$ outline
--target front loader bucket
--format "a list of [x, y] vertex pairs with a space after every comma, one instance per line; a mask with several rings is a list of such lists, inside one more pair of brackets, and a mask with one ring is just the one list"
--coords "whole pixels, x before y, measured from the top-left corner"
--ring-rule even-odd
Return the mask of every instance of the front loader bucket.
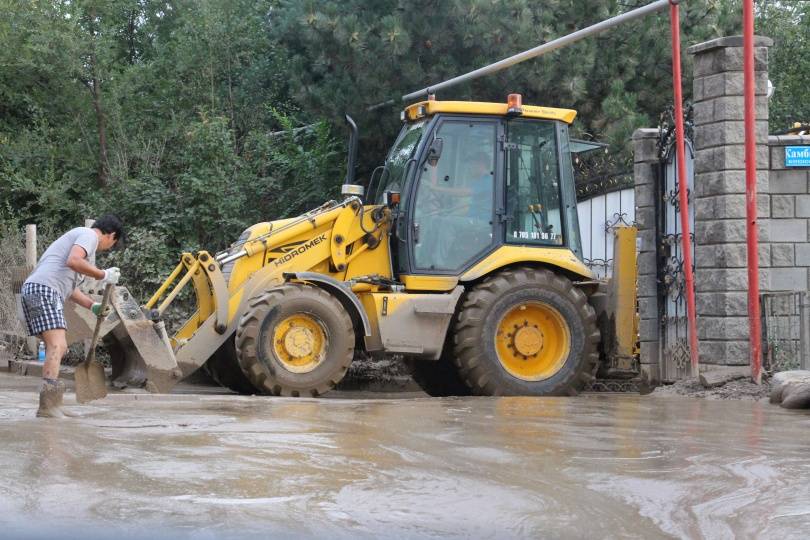
[[116, 388], [135, 387], [144, 387], [149, 391], [155, 393], [167, 393], [178, 383], [182, 376], [170, 343], [161, 322], [154, 322], [147, 317], [125, 287], [116, 287], [112, 300], [112, 305], [119, 322], [104, 338], [104, 343], [109, 352], [112, 366], [112, 383]]

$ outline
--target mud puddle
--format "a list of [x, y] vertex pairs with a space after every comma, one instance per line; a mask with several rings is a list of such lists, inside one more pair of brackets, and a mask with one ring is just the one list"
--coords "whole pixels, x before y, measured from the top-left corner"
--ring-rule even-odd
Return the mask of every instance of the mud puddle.
[[810, 414], [785, 411], [761, 402], [692, 400], [676, 397], [594, 395], [571, 398], [515, 398], [303, 400], [217, 396], [178, 397], [178, 401], [115, 401], [75, 408], [88, 416], [67, 422], [34, 420], [34, 396], [0, 391], [0, 459], [5, 469], [0, 487], [0, 536], [81, 534], [85, 537], [158, 538], [315, 537], [352, 538], [394, 537], [409, 538], [721, 538], [806, 537], [810, 514]]

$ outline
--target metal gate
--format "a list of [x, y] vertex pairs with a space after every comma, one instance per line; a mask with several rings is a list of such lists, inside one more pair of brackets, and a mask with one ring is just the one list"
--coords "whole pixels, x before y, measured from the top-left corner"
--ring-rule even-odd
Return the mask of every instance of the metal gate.
[[771, 375], [777, 372], [796, 369], [810, 370], [810, 291], [775, 291], [761, 294], [764, 347], [764, 372]]
[[584, 261], [597, 277], [602, 279], [610, 277], [612, 273], [614, 235], [613, 228], [620, 225], [632, 225], [635, 220], [635, 200], [632, 174], [618, 174], [592, 180], [577, 186], [578, 203], [577, 205]]
[[[690, 355], [683, 264], [681, 215], [679, 202], [678, 165], [675, 155], [674, 119], [671, 111], [662, 119], [658, 144], [660, 163], [656, 197], [657, 244], [658, 248], [657, 267], [658, 272], [661, 368], [661, 377], [664, 382], [674, 381], [690, 375]], [[689, 203], [689, 219], [693, 262], [694, 258], [694, 155], [692, 141], [691, 107], [687, 107], [685, 115], [686, 137], [686, 160], [687, 196]]]

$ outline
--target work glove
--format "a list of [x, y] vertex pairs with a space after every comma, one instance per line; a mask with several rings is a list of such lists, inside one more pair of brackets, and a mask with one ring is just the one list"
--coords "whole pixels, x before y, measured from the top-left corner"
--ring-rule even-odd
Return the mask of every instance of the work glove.
[[105, 306], [103, 311], [101, 311], [102, 304], [100, 302], [92, 303], [91, 309], [92, 313], [98, 317], [103, 317], [105, 318], [111, 313], [112, 309], [110, 305]]
[[105, 276], [101, 279], [101, 283], [115, 285], [119, 282], [120, 278], [120, 269], [117, 267], [112, 267], [104, 270]]

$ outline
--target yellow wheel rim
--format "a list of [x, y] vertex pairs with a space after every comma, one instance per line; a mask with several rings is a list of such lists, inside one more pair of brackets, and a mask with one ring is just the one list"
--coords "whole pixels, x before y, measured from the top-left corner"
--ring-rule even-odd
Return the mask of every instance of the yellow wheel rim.
[[273, 348], [276, 357], [288, 371], [296, 373], [305, 373], [313, 370], [325, 359], [327, 346], [327, 334], [322, 324], [310, 314], [298, 313], [281, 320], [275, 327], [273, 333]]
[[563, 317], [558, 310], [547, 304], [538, 302], [528, 302], [516, 306], [507, 312], [498, 323], [495, 338], [495, 346], [499, 361], [506, 371], [516, 378], [528, 381], [537, 381], [546, 379], [557, 373], [563, 366], [570, 352], [571, 342], [570, 330]]

